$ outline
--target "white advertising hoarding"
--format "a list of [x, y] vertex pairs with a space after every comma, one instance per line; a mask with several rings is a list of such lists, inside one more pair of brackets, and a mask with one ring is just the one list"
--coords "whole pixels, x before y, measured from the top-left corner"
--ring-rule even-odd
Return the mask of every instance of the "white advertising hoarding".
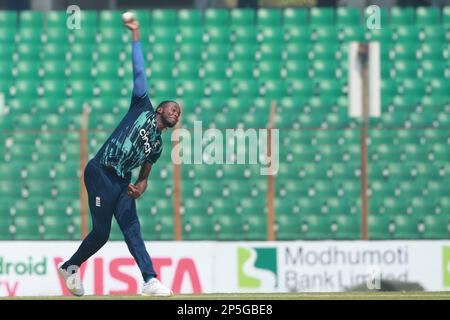
[[[311, 242], [299, 241], [297, 242], [261, 243], [235, 243], [233, 250], [227, 245], [220, 246], [217, 252], [216, 261], [235, 261], [237, 268], [231, 270], [231, 279], [217, 278], [215, 289], [226, 292], [244, 291], [259, 292], [339, 292], [354, 286], [367, 283], [368, 278], [380, 276], [380, 280], [396, 280], [412, 282], [417, 282], [429, 291], [441, 291], [450, 289], [450, 241], [375, 241], [371, 242], [357, 241], [344, 241], [340, 242], [326, 241]], [[224, 272], [223, 264], [218, 264], [218, 268], [214, 273], [219, 274]]]
[[[253, 292], [338, 292], [366, 282], [374, 274], [384, 280], [395, 279], [419, 283], [428, 291], [444, 291], [450, 289], [450, 241], [319, 241], [265, 242], [146, 242], [159, 278], [176, 293]], [[67, 293], [56, 271], [58, 263], [68, 258], [79, 247], [79, 242], [40, 242], [2, 241], [0, 245], [0, 296], [62, 295]], [[86, 294], [105, 295], [138, 295], [142, 287], [142, 277], [124, 242], [109, 242], [81, 267]]]
[[[19, 241], [9, 242], [0, 242], [0, 296], [59, 295], [69, 293], [65, 291], [61, 278], [57, 275], [57, 265], [71, 256], [79, 246], [80, 242], [23, 242]], [[193, 244], [170, 242], [159, 242], [155, 243], [145, 243], [152, 258], [154, 267], [161, 281], [176, 292], [189, 293], [197, 293], [212, 291], [212, 275], [210, 271], [213, 263], [212, 258], [213, 254], [211, 245], [200, 242]], [[141, 292], [143, 280], [139, 270], [125, 243], [126, 242], [109, 242], [98, 252], [82, 265], [81, 270], [83, 282], [87, 294], [104, 295], [118, 294], [123, 295], [133, 295]]]

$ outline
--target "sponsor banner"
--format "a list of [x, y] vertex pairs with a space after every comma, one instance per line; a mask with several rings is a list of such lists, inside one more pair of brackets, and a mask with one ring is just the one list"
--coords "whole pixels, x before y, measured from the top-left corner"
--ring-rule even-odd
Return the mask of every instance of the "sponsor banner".
[[[0, 242], [0, 296], [67, 295], [68, 293], [64, 288], [62, 281], [57, 272], [57, 265], [61, 262], [67, 260], [77, 249], [80, 242], [19, 242]], [[195, 243], [163, 242], [145, 244], [153, 260], [154, 267], [161, 281], [175, 292], [182, 293], [198, 293], [212, 291], [212, 277], [211, 270], [213, 253], [211, 244]], [[80, 268], [86, 293], [90, 295], [132, 295], [141, 293], [143, 280], [137, 265], [124, 242], [109, 242]]]
[[[227, 244], [218, 244], [217, 250], [215, 275], [229, 274], [229, 277], [215, 277], [215, 290], [223, 292], [339, 292], [358, 285], [364, 285], [371, 289], [378, 289], [381, 280], [396, 280], [412, 282], [417, 282], [428, 291], [441, 291], [450, 290], [450, 241], [324, 241], [299, 242], [242, 242], [233, 244], [233, 249]], [[234, 268], [229, 266], [234, 260]]]
[[[155, 269], [161, 281], [176, 293], [263, 292], [338, 292], [354, 286], [363, 284], [372, 289], [377, 289], [381, 280], [394, 279], [419, 283], [428, 291], [441, 291], [450, 290], [450, 241], [353, 241], [233, 242], [175, 242], [150, 242], [146, 244], [152, 258]], [[71, 256], [79, 246], [80, 242], [43, 242], [8, 241], [0, 243], [0, 296], [68, 295], [57, 272], [57, 265]], [[139, 269], [124, 242], [109, 242], [82, 266], [81, 272], [87, 295], [132, 295], [140, 293], [143, 282]]]

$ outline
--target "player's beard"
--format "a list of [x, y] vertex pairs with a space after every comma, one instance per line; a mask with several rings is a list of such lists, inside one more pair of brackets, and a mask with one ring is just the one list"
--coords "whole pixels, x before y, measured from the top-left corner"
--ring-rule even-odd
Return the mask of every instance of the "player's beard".
[[161, 116], [161, 119], [163, 123], [164, 126], [168, 128], [173, 128], [176, 124], [177, 123], [173, 123], [168, 120], [170, 119], [167, 119], [167, 118], [163, 116], [162, 118]]

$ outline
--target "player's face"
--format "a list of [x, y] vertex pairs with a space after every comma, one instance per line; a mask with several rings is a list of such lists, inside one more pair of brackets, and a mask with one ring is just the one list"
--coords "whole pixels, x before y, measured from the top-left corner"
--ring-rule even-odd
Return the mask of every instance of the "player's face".
[[179, 119], [179, 117], [181, 113], [180, 107], [176, 104], [172, 103], [163, 108], [162, 117], [167, 127], [171, 128], [175, 126], [177, 123]]

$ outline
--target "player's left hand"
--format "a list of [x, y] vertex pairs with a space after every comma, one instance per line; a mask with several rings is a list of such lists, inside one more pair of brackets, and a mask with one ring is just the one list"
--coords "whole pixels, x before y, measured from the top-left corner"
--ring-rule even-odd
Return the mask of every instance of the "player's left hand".
[[140, 197], [143, 192], [140, 187], [135, 185], [131, 183], [128, 185], [127, 192], [128, 196], [129, 196], [134, 199], [136, 199]]

